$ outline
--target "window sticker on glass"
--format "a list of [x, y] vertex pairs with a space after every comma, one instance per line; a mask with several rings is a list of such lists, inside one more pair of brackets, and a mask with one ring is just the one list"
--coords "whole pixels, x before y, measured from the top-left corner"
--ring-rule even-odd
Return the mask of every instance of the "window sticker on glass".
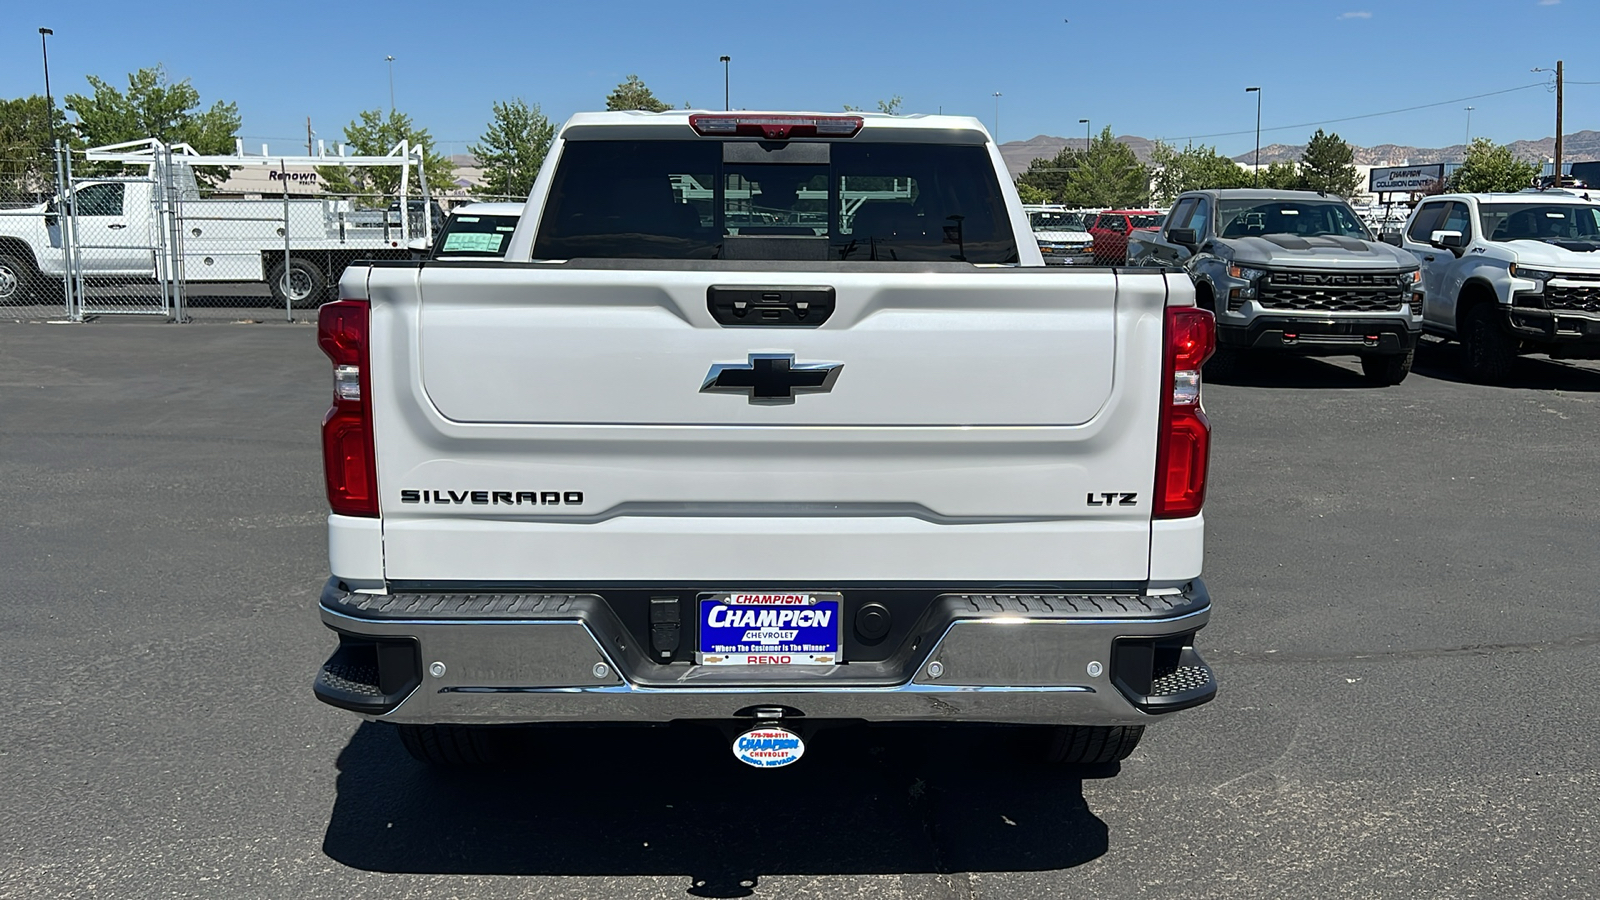
[[457, 216], [456, 221], [464, 223], [475, 223], [479, 221], [479, 218], [475, 216]]
[[499, 253], [506, 235], [498, 233], [453, 232], [447, 235], [441, 252], [466, 252]]

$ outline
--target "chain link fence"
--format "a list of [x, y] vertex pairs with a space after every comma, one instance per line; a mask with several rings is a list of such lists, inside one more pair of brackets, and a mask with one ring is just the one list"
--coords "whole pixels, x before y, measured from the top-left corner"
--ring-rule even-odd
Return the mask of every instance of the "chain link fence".
[[58, 174], [57, 161], [48, 157], [18, 157], [0, 159], [0, 318], [31, 319], [63, 318], [68, 315], [64, 288], [67, 270], [67, 253], [60, 218], [48, 215]]
[[67, 240], [68, 282], [66, 286], [69, 315], [77, 320], [102, 315], [134, 315], [173, 319], [181, 302], [181, 284], [174, 251], [177, 216], [181, 198], [169, 154], [160, 154], [141, 169], [92, 163], [69, 153], [64, 159], [65, 198], [55, 216], [62, 221]]
[[[313, 319], [315, 308], [333, 297], [345, 268], [359, 259], [404, 259], [425, 251], [444, 221], [444, 210], [428, 199], [413, 152], [403, 144], [384, 157], [297, 157], [298, 165], [265, 156], [204, 157], [187, 150], [147, 141], [55, 155], [55, 160], [0, 160], [0, 317], [84, 321], [107, 316], [138, 316], [170, 321], [292, 321]], [[402, 170], [397, 177], [353, 181], [357, 190], [329, 191], [326, 180], [351, 185], [352, 179], [335, 176], [364, 161], [381, 172], [385, 166]]]
[[185, 200], [178, 218], [186, 316], [190, 319], [298, 319], [334, 297], [342, 272], [356, 260], [407, 258], [424, 250], [443, 223], [443, 214], [436, 205], [413, 197], [403, 211], [398, 200], [383, 201], [369, 195], [285, 191], [276, 197], [260, 195], [233, 196], [202, 188], [195, 197]]

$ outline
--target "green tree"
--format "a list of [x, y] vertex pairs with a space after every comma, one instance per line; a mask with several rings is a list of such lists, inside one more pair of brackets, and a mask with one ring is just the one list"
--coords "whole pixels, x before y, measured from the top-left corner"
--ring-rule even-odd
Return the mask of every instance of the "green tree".
[[477, 159], [484, 171], [485, 192], [494, 195], [525, 197], [530, 193], [533, 183], [553, 141], [556, 129], [537, 104], [531, 106], [518, 97], [508, 103], [494, 102], [492, 119], [478, 143], [469, 145], [468, 149]]
[[1257, 178], [1247, 172], [1245, 186], [1258, 186], [1263, 189], [1278, 190], [1302, 190], [1304, 184], [1300, 170], [1294, 161], [1277, 161], [1262, 167]]
[[1108, 125], [1092, 142], [1079, 165], [1070, 173], [1064, 192], [1064, 202], [1072, 206], [1114, 208], [1143, 206], [1148, 203], [1150, 191], [1149, 172], [1127, 145], [1116, 142]]
[[[409, 116], [393, 111], [386, 116], [382, 110], [363, 111], [344, 130], [345, 142], [351, 155], [381, 156], [389, 154], [401, 140], [408, 141], [411, 148], [424, 147], [424, 169], [430, 192], [449, 186], [454, 176], [454, 166], [447, 157], [432, 150], [432, 139], [427, 129], [415, 126]], [[318, 173], [329, 192], [355, 196], [372, 205], [398, 192], [402, 174], [399, 166], [357, 167], [328, 167], [318, 167]], [[411, 172], [408, 195], [421, 195], [421, 185], [416, 172]]]
[[[0, 101], [0, 201], [34, 199], [48, 192], [54, 178], [54, 160], [51, 148], [51, 131], [45, 98], [39, 94], [27, 97]], [[66, 143], [71, 144], [72, 133], [61, 109], [48, 110], [54, 116], [56, 137]]]
[[[877, 111], [884, 114], [897, 115], [903, 102], [903, 98], [899, 95], [895, 95], [887, 100], [877, 100]], [[859, 112], [864, 111], [862, 107], [844, 103], [843, 109], [847, 112]]]
[[[237, 104], [218, 101], [202, 110], [200, 94], [187, 79], [171, 83], [164, 66], [158, 65], [129, 74], [126, 94], [96, 76], [87, 76], [93, 95], [67, 94], [64, 106], [76, 115], [75, 131], [85, 144], [95, 146], [155, 138], [168, 145], [187, 144], [202, 154], [232, 154], [241, 121]], [[226, 168], [208, 167], [194, 172], [201, 182], [212, 185], [226, 176]], [[116, 166], [82, 166], [79, 172], [114, 171]]]
[[1353, 164], [1353, 149], [1336, 134], [1326, 134], [1320, 127], [1310, 138], [1300, 161], [1300, 173], [1303, 189], [1348, 197], [1355, 193], [1360, 182], [1359, 176]]
[[1158, 205], [1168, 205], [1184, 191], [1244, 187], [1250, 185], [1252, 175], [1231, 159], [1217, 154], [1213, 147], [1202, 145], [1197, 147], [1192, 145], [1180, 150], [1158, 141], [1151, 151], [1151, 167], [1153, 171], [1152, 200]]
[[1495, 144], [1491, 139], [1479, 137], [1473, 140], [1465, 155], [1463, 163], [1448, 179], [1448, 189], [1453, 192], [1514, 192], [1530, 186], [1541, 170], [1537, 164], [1516, 159], [1509, 147]]
[[1053, 157], [1030, 160], [1028, 169], [1017, 178], [1019, 185], [1026, 185], [1042, 192], [1049, 199], [1039, 202], [1056, 203], [1065, 203], [1067, 186], [1071, 172], [1079, 166], [1084, 155], [1084, 151], [1065, 146]]
[[92, 95], [68, 94], [64, 105], [77, 116], [76, 131], [89, 145], [103, 145], [154, 137], [167, 144], [187, 143], [202, 154], [224, 154], [233, 152], [235, 137], [241, 124], [237, 104], [219, 101], [202, 110], [200, 95], [188, 79], [171, 83], [163, 66], [158, 65], [129, 74], [126, 94], [95, 75], [87, 78], [93, 90]]
[[606, 110], [640, 110], [654, 112], [670, 111], [671, 106], [659, 100], [637, 75], [630, 74], [623, 83], [619, 84], [606, 98]]
[[1031, 184], [1019, 181], [1016, 186], [1022, 203], [1031, 205], [1048, 204], [1054, 202], [1050, 194], [1044, 190]]

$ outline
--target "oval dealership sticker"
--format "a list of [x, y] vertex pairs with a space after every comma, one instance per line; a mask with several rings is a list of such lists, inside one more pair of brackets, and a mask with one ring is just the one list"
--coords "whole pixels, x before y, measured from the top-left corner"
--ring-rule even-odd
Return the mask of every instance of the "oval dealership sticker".
[[757, 728], [739, 735], [733, 742], [733, 752], [740, 761], [757, 768], [774, 768], [788, 765], [800, 759], [804, 752], [804, 743], [798, 735], [781, 728]]

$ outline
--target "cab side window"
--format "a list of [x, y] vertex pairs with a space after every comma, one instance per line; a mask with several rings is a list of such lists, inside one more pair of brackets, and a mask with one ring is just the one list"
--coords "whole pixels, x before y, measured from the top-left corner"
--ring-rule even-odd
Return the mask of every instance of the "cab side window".
[[1187, 227], [1194, 230], [1199, 241], [1204, 242], [1206, 238], [1211, 213], [1208, 199], [1200, 196], [1197, 200], [1194, 212], [1189, 220]]
[[122, 216], [124, 209], [124, 185], [119, 183], [90, 184], [76, 192], [75, 197], [77, 205], [76, 214], [82, 216]]
[[1195, 198], [1186, 198], [1179, 201], [1167, 218], [1166, 223], [1166, 229], [1169, 233], [1173, 228], [1183, 228], [1192, 212], [1196, 202]]
[[1447, 204], [1441, 202], [1424, 204], [1415, 216], [1407, 233], [1408, 239], [1420, 243], [1428, 243], [1433, 231], [1438, 230], [1437, 223], [1441, 220]]
[[1452, 202], [1449, 206], [1443, 219], [1443, 223], [1434, 230], [1449, 231], [1457, 231], [1470, 240], [1472, 236], [1471, 222], [1467, 204], [1460, 202]]

